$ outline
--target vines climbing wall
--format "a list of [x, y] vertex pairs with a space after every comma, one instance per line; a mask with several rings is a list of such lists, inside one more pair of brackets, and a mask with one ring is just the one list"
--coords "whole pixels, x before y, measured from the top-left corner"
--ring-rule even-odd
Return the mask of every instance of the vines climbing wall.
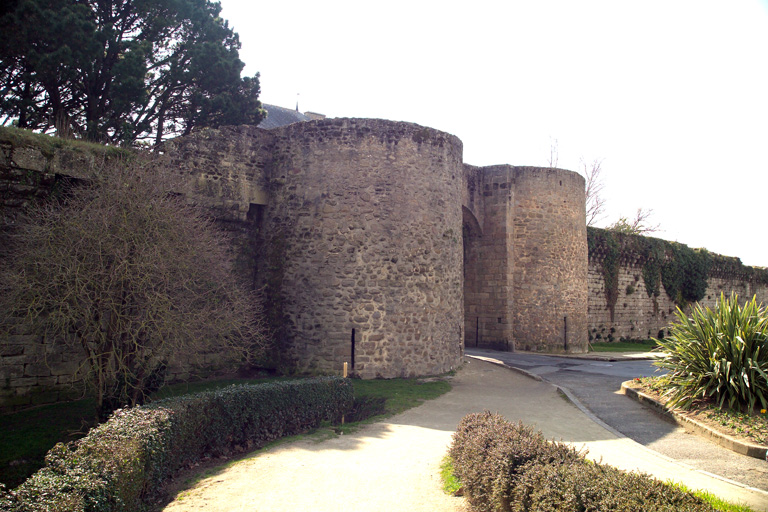
[[678, 306], [686, 310], [696, 301], [707, 307], [713, 307], [720, 294], [737, 293], [741, 303], [756, 294], [758, 300], [768, 304], [768, 270], [745, 266], [737, 259], [690, 248], [685, 245], [648, 237], [618, 234], [595, 228], [588, 228], [589, 259], [588, 276], [588, 338], [590, 342], [615, 341], [622, 339], [644, 339], [667, 334], [668, 324], [675, 320], [675, 312]]

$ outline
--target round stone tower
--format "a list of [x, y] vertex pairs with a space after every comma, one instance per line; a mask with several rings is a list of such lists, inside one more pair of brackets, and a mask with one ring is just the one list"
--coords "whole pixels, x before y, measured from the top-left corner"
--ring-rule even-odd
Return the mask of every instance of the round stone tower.
[[365, 119], [331, 119], [291, 125], [269, 131], [276, 137], [269, 177], [271, 198], [265, 222], [266, 239], [280, 255], [268, 263], [277, 279], [286, 328], [287, 352], [299, 369], [338, 372], [347, 361], [361, 377], [403, 377], [444, 373], [459, 365], [463, 352], [462, 250], [462, 143], [454, 136], [414, 124]]
[[587, 260], [588, 256], [586, 234], [584, 178], [576, 173], [560, 169], [528, 167], [514, 167], [513, 254], [513, 330], [516, 350], [560, 352], [585, 352], [587, 329]]

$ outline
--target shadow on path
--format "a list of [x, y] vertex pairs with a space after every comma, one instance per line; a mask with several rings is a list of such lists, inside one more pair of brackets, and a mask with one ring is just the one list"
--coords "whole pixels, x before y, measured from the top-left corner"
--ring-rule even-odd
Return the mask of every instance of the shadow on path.
[[660, 475], [663, 479], [675, 477], [693, 488], [705, 488], [734, 501], [734, 494], [761, 510], [768, 510], [768, 496], [750, 496], [749, 492], [700, 475], [688, 475], [677, 466], [628, 439], [619, 437], [591, 420], [548, 383], [535, 380], [488, 362], [470, 359], [452, 381], [453, 388], [449, 393], [382, 422], [367, 425], [351, 435], [334, 436], [320, 442], [310, 437], [279, 445], [238, 461], [182, 492], [164, 510], [173, 512], [191, 510], [214, 511], [293, 511], [297, 510], [334, 511], [341, 509], [375, 511], [407, 510], [412, 511], [466, 511], [465, 499], [448, 496], [442, 492], [438, 466], [446, 452], [457, 424], [466, 414], [488, 410], [502, 414], [510, 421], [521, 421], [541, 430], [546, 437], [565, 441], [588, 449], [591, 456], [625, 469], [635, 469]]

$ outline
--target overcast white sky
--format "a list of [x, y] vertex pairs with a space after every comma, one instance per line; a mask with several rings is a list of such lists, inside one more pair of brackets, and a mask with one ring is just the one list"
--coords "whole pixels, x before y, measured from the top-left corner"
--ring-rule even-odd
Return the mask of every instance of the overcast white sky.
[[602, 227], [622, 216], [632, 217], [638, 207], [653, 209], [653, 220], [664, 229], [657, 236], [742, 259], [745, 264], [768, 267], [768, 0], [615, 0], [403, 1], [369, 2], [365, 1], [221, 0], [223, 15], [240, 35], [246, 75], [261, 74], [262, 102], [293, 108], [322, 113], [332, 117], [368, 117], [413, 122], [455, 134], [464, 142], [464, 161], [471, 164], [549, 165], [551, 147], [557, 144], [559, 167], [579, 171], [581, 160], [602, 159], [607, 214]]

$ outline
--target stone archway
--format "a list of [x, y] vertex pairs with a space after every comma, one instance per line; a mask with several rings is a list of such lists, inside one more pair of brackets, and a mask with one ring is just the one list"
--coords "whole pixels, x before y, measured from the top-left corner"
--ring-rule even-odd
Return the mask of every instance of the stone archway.
[[482, 230], [474, 214], [465, 207], [462, 207], [463, 261], [464, 303], [464, 346], [469, 347], [479, 346], [481, 339], [480, 325], [481, 307], [481, 299], [480, 295], [482, 271], [481, 248]]

